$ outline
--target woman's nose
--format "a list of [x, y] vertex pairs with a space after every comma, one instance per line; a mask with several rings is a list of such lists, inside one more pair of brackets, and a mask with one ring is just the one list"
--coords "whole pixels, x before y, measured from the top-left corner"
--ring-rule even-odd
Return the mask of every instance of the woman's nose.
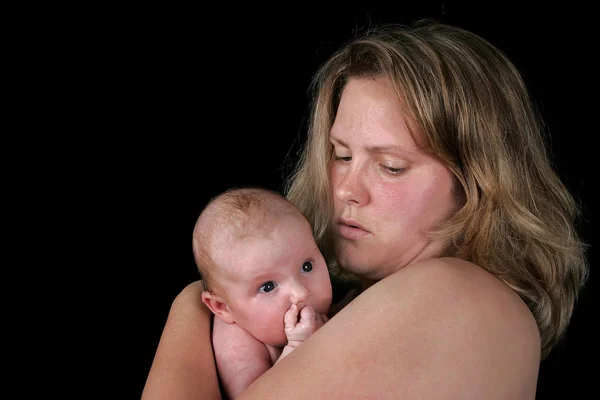
[[348, 168], [335, 188], [335, 194], [338, 199], [344, 203], [348, 204], [361, 205], [366, 204], [368, 197], [368, 193], [365, 186], [364, 186], [362, 174], [365, 172], [355, 168]]

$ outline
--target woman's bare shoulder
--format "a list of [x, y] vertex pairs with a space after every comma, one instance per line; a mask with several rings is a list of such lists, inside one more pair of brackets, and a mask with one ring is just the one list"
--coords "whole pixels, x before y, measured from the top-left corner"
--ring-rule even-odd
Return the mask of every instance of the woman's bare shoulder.
[[[520, 297], [507, 285], [482, 268], [470, 262], [455, 258], [438, 258], [417, 262], [406, 267], [378, 283], [372, 291], [374, 296], [393, 297], [394, 290], [386, 290], [400, 287], [404, 290], [402, 296], [415, 296], [419, 304], [425, 306], [445, 307], [466, 312], [465, 317], [470, 316], [475, 318], [475, 322], [488, 315], [493, 315], [496, 322], [496, 313], [500, 311], [516, 323], [533, 326], [535, 322], [531, 313]], [[453, 314], [453, 319], [459, 316]], [[378, 284], [382, 288], [376, 288]]]
[[[465, 261], [453, 259], [437, 259], [412, 264], [372, 286], [343, 309], [299, 348], [259, 380], [249, 393], [268, 393], [269, 386], [277, 381], [278, 389], [285, 395], [287, 380], [302, 377], [302, 386], [291, 385], [299, 399], [305, 389], [313, 391], [313, 398], [353, 398], [359, 393], [363, 398], [498, 398], [534, 399], [538, 373], [540, 352], [539, 335], [534, 319], [525, 305], [511, 289], [481, 268]], [[317, 366], [315, 370], [307, 371], [301, 365]]]
[[[522, 359], [529, 354], [535, 362], [539, 362], [540, 343], [539, 330], [531, 312], [521, 298], [507, 285], [479, 266], [461, 259], [451, 258], [438, 258], [415, 263], [399, 271], [379, 283], [380, 287], [373, 287], [370, 301], [380, 302], [397, 301], [404, 304], [395, 306], [404, 318], [419, 312], [437, 326], [446, 334], [456, 334], [454, 345], [467, 345], [472, 350], [477, 345], [498, 349], [505, 345], [514, 348], [521, 347], [517, 358]], [[471, 333], [476, 333], [477, 337], [469, 338]], [[431, 335], [431, 339], [438, 339], [435, 335]]]
[[496, 331], [504, 326], [511, 325], [511, 329], [518, 327], [532, 335], [534, 340], [539, 341], [539, 332], [534, 318], [527, 306], [514, 290], [482, 268], [465, 260], [453, 258], [438, 258], [415, 263], [399, 271], [381, 282], [381, 288], [373, 291], [373, 296], [387, 296], [389, 292], [396, 291], [385, 289], [402, 288], [406, 298], [401, 299], [407, 301], [414, 297], [414, 306], [428, 308], [442, 309], [450, 313], [440, 315], [440, 320], [447, 318], [457, 322], [461, 321], [465, 324], [484, 324], [483, 328], [489, 327]]
[[[533, 316], [525, 304], [513, 290], [479, 266], [460, 259], [444, 258], [424, 261], [410, 265], [378, 283], [365, 292], [355, 306], [378, 310], [378, 323], [385, 325], [386, 318], [393, 319], [395, 327], [401, 331], [397, 338], [406, 342], [398, 347], [403, 358], [402, 367], [409, 375], [415, 374], [414, 366], [419, 366], [433, 379], [454, 377], [448, 383], [452, 388], [453, 382], [460, 385], [455, 389], [462, 390], [461, 385], [468, 385], [479, 398], [492, 398], [487, 389], [509, 385], [513, 388], [522, 387], [522, 394], [533, 394], [536, 386], [540, 352], [539, 332]], [[516, 393], [505, 393], [505, 398], [522, 398]], [[456, 393], [456, 398], [463, 398], [462, 394]]]

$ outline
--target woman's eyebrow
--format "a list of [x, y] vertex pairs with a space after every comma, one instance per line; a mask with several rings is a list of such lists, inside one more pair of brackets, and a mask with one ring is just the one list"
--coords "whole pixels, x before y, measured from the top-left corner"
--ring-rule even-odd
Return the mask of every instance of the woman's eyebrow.
[[382, 146], [368, 146], [364, 149], [370, 153], [389, 153], [393, 152], [400, 153], [410, 153], [410, 152], [400, 146], [394, 145], [384, 145]]
[[330, 134], [330, 138], [329, 136], [331, 142], [336, 142], [333, 144], [337, 144], [340, 145], [344, 147], [348, 147], [348, 145], [344, 142], [341, 140], [331, 136]]
[[[377, 154], [382, 153], [406, 153], [410, 154], [412, 152], [400, 146], [396, 145], [377, 145], [373, 146], [368, 146], [364, 149], [369, 153]], [[334, 142], [334, 144], [337, 144], [343, 147], [349, 148], [349, 146], [343, 141], [334, 137], [330, 137], [330, 141]]]

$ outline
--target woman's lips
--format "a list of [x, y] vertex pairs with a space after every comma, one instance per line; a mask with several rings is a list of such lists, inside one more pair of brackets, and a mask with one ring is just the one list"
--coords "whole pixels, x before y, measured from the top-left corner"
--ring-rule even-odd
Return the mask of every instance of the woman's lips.
[[338, 221], [340, 235], [344, 238], [350, 240], [357, 240], [366, 236], [370, 234], [370, 232], [363, 228], [357, 221], [351, 219], [341, 218]]

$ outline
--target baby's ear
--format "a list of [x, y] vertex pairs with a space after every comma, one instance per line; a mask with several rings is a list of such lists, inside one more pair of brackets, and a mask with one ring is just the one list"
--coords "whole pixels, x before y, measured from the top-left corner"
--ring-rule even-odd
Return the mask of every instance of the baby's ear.
[[202, 300], [207, 307], [217, 316], [227, 323], [230, 324], [235, 322], [229, 308], [222, 297], [218, 295], [214, 295], [206, 291], [202, 291]]

